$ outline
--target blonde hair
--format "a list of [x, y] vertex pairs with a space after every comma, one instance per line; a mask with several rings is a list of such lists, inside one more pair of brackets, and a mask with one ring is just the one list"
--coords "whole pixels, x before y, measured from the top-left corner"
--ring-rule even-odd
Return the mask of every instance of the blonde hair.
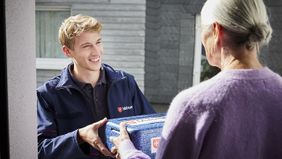
[[59, 36], [58, 36], [60, 44], [63, 46], [64, 45], [71, 49], [73, 49], [74, 41], [74, 37], [79, 36], [81, 33], [89, 31], [100, 32], [102, 28], [102, 27], [101, 23], [94, 18], [89, 16], [78, 14], [79, 15], [71, 16], [64, 20], [59, 29]]
[[234, 44], [238, 46], [241, 45], [245, 45], [247, 49], [251, 49], [255, 47], [259, 48], [263, 46], [268, 44], [271, 38], [272, 34], [272, 29], [270, 25], [266, 9], [263, 0], [207, 0], [202, 9], [201, 13], [201, 17], [202, 25], [210, 25], [216, 22], [224, 27], [226, 31], [227, 35]]

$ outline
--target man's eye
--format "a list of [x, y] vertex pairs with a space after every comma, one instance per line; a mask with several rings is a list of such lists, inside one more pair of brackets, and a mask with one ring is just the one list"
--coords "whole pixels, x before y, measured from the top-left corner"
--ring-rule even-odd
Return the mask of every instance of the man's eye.
[[90, 45], [84, 45], [83, 48], [91, 47], [90, 46]]

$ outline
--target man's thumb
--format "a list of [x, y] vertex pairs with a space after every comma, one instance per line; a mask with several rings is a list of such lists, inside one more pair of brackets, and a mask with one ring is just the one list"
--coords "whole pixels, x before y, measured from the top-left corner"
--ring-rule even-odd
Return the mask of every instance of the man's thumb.
[[99, 128], [103, 126], [108, 120], [106, 117], [102, 119], [95, 123], [94, 122], [94, 127], [97, 128]]

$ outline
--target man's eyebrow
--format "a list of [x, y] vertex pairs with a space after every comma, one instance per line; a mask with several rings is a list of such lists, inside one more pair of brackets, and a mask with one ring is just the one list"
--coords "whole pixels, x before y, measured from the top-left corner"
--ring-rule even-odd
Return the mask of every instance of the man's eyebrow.
[[81, 44], [80, 45], [80, 46], [92, 44], [90, 42], [86, 42]]

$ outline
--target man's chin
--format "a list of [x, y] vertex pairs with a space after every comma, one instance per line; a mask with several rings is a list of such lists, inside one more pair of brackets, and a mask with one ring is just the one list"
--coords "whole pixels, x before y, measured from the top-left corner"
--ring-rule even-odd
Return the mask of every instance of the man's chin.
[[93, 66], [89, 68], [91, 71], [99, 71], [101, 67], [101, 63], [100, 65]]

